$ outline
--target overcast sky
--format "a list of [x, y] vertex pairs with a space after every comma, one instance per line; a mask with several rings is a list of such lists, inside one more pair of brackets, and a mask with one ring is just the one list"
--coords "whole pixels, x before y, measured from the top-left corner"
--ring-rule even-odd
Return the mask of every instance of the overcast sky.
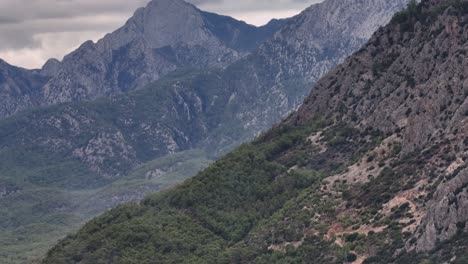
[[[123, 25], [138, 7], [145, 6], [150, 0], [0, 0], [0, 58], [14, 65], [29, 68], [40, 68], [47, 59], [52, 58], [62, 59], [64, 55], [74, 50], [82, 43], [87, 40], [97, 41], [107, 33], [111, 32]], [[279, 18], [288, 17], [298, 13], [310, 5], [323, 0], [188, 0], [204, 10], [232, 16], [258, 26], [264, 24], [272, 18]]]

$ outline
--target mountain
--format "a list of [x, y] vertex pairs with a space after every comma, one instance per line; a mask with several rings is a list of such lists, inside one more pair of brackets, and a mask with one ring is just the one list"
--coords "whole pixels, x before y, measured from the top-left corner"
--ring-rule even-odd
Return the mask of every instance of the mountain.
[[398, 13], [386, 27], [380, 29], [364, 47], [320, 80], [300, 108], [280, 124], [251, 143], [243, 145], [210, 166], [195, 177], [172, 189], [150, 196], [138, 204], [123, 205], [91, 221], [75, 234], [69, 236], [52, 249], [43, 263], [151, 263], [156, 260], [160, 263], [447, 263], [466, 263], [468, 256], [468, 172], [467, 168], [468, 96], [466, 77], [467, 62], [465, 58], [468, 38], [465, 29], [468, 18], [468, 1], [426, 0], [417, 6], [413, 1], [406, 11]]
[[[313, 6], [294, 18], [283, 21], [274, 20], [265, 27], [258, 29], [226, 17], [199, 11], [213, 24], [205, 24], [226, 47], [240, 50], [244, 55], [231, 64], [223, 67], [214, 65], [200, 69], [176, 69], [148, 85], [123, 93], [119, 92], [96, 100], [71, 102], [27, 110], [0, 121], [0, 185], [8, 186], [9, 192], [1, 198], [0, 247], [6, 259], [12, 262], [38, 256], [56, 239], [90, 218], [121, 203], [140, 200], [147, 194], [162, 190], [194, 175], [216, 158], [272, 126], [300, 105], [312, 85], [321, 75], [358, 49], [380, 25], [389, 21], [393, 13], [406, 5], [406, 0], [389, 3], [383, 0], [370, 2], [358, 0], [346, 1], [330, 0]], [[64, 71], [66, 61], [75, 62], [99, 58], [98, 53], [88, 56], [83, 47], [74, 53], [75, 59], [66, 59], [62, 62], [50, 60], [43, 69], [35, 72], [48, 77], [47, 85]], [[144, 64], [142, 59], [135, 67], [126, 66], [125, 70], [132, 70]], [[274, 31], [278, 32], [269, 41], [262, 40]], [[120, 34], [114, 33], [104, 39], [115, 40]], [[71, 81], [81, 81], [83, 78], [67, 77]], [[129, 56], [121, 56], [122, 62], [126, 62]], [[279, 25], [285, 25], [279, 30], [272, 30]], [[103, 41], [88, 46], [99, 46]], [[135, 46], [135, 53], [142, 50]]]
[[[95, 99], [99, 97], [122, 93], [142, 87], [179, 68], [197, 68], [216, 67], [223, 68], [254, 50], [261, 43], [268, 38], [284, 24], [286, 20], [274, 20], [262, 27], [255, 27], [228, 17], [202, 11], [182, 0], [153, 0], [144, 8], [137, 10], [124, 26], [95, 43], [91, 41], [85, 42], [75, 51], [65, 57], [63, 61], [49, 60], [41, 70], [30, 71], [31, 78], [25, 79], [24, 74], [10, 72], [7, 78], [13, 80], [17, 79], [27, 87], [16, 92], [14, 96], [2, 97], [0, 103], [9, 107], [1, 108], [0, 116], [5, 117], [32, 107]], [[3, 87], [8, 85], [7, 81], [0, 80]], [[2, 88], [0, 92], [9, 93], [8, 88]], [[41, 82], [36, 81], [39, 77]]]

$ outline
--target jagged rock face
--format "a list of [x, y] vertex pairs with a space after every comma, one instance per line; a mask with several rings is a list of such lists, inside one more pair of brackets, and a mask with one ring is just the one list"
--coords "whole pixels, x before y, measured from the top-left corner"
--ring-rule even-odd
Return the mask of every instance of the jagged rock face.
[[[455, 175], [455, 177], [447, 182], [440, 185], [435, 193], [423, 222], [418, 231], [421, 231], [415, 246], [408, 246], [409, 249], [416, 249], [416, 251], [421, 252], [432, 250], [436, 246], [438, 242], [443, 242], [448, 241], [452, 238], [459, 232], [468, 232], [468, 227], [466, 224], [468, 221], [468, 170], [464, 169]], [[466, 168], [466, 162], [462, 165]], [[467, 152], [464, 153], [466, 158]]]
[[[259, 96], [266, 96], [262, 104], [246, 103], [243, 109], [249, 109], [237, 116], [241, 122], [247, 124], [246, 128], [258, 131], [269, 127], [301, 104], [310, 91], [310, 87], [326, 73], [362, 46], [378, 28], [389, 22], [394, 13], [406, 7], [408, 0], [388, 1], [380, 0], [364, 1], [360, 0], [344, 1], [338, 1], [330, 0], [310, 7], [297, 16], [293, 18], [270, 40], [260, 46], [259, 50], [246, 60], [249, 70], [242, 75], [250, 81], [237, 85], [249, 87], [243, 91], [258, 91]], [[238, 99], [244, 97], [238, 95]], [[250, 110], [253, 106], [255, 110]]]

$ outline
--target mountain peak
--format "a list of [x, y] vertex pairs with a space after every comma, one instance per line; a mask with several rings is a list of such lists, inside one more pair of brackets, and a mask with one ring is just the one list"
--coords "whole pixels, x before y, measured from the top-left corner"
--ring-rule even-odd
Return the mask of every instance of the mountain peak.
[[190, 6], [194, 6], [190, 4], [183, 0], [153, 0], [148, 3], [147, 7], [151, 8], [152, 7], [157, 6], [160, 8], [170, 8], [171, 6], [175, 6], [180, 7], [183, 5]]
[[133, 17], [129, 19], [125, 26], [108, 36], [115, 45], [121, 46], [125, 45], [130, 41], [136, 38], [141, 38], [153, 48], [160, 48], [169, 45], [173, 45], [178, 43], [201, 42], [209, 39], [209, 35], [203, 30], [203, 19], [199, 11], [196, 7], [181, 0], [152, 0], [146, 7], [138, 9], [135, 13]]
[[60, 61], [54, 58], [52, 58], [48, 60], [47, 61], [43, 66], [41, 70], [41, 73], [47, 76], [53, 76], [59, 71], [60, 67]]

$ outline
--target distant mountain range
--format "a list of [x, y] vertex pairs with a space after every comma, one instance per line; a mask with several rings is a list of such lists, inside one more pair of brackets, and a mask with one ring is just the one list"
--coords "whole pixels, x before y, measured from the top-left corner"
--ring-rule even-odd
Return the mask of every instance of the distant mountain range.
[[[408, 1], [360, 0], [341, 1], [329, 0], [312, 6], [293, 18], [273, 21], [263, 27], [254, 27], [227, 17], [204, 12], [180, 0], [154, 0], [145, 8], [138, 10], [126, 25], [96, 43], [86, 42], [62, 61], [50, 60], [39, 70], [27, 70], [14, 67], [2, 62], [0, 66], [0, 115], [4, 117], [0, 122], [0, 238], [0, 247], [8, 258], [16, 254], [25, 259], [44, 251], [52, 241], [83, 221], [121, 203], [140, 200], [147, 194], [163, 189], [193, 175], [212, 161], [241, 143], [253, 138], [276, 123], [299, 107], [315, 82], [330, 70], [360, 48], [378, 28], [389, 21], [395, 12], [404, 8]], [[36, 242], [29, 244], [17, 238]]]
[[49, 252], [43, 263], [154, 263], [331, 263], [401, 264], [418, 263], [468, 263], [468, 61], [466, 57], [468, 45], [468, 1], [424, 0], [420, 5], [412, 1], [406, 10], [395, 15], [388, 25], [378, 30], [367, 44], [318, 81], [302, 106], [279, 124], [252, 142], [241, 146], [225, 156], [194, 177], [171, 189], [148, 197], [139, 203], [122, 205], [89, 222], [78, 232], [67, 237]]
[[134, 90], [159, 79], [159, 78], [176, 69], [189, 67], [201, 69], [215, 67], [223, 68], [254, 50], [259, 44], [273, 35], [285, 22], [284, 20], [274, 20], [262, 27], [255, 27], [228, 17], [201, 11], [194, 6], [181, 0], [151, 1], [147, 7], [137, 10], [124, 26], [95, 43], [88, 41], [75, 51], [65, 57], [63, 61], [49, 60], [41, 70], [28, 71], [2, 65], [2, 79], [0, 83], [0, 91], [3, 95], [0, 101], [1, 107], [0, 116], [8, 116], [28, 108], [67, 102], [88, 100]]

